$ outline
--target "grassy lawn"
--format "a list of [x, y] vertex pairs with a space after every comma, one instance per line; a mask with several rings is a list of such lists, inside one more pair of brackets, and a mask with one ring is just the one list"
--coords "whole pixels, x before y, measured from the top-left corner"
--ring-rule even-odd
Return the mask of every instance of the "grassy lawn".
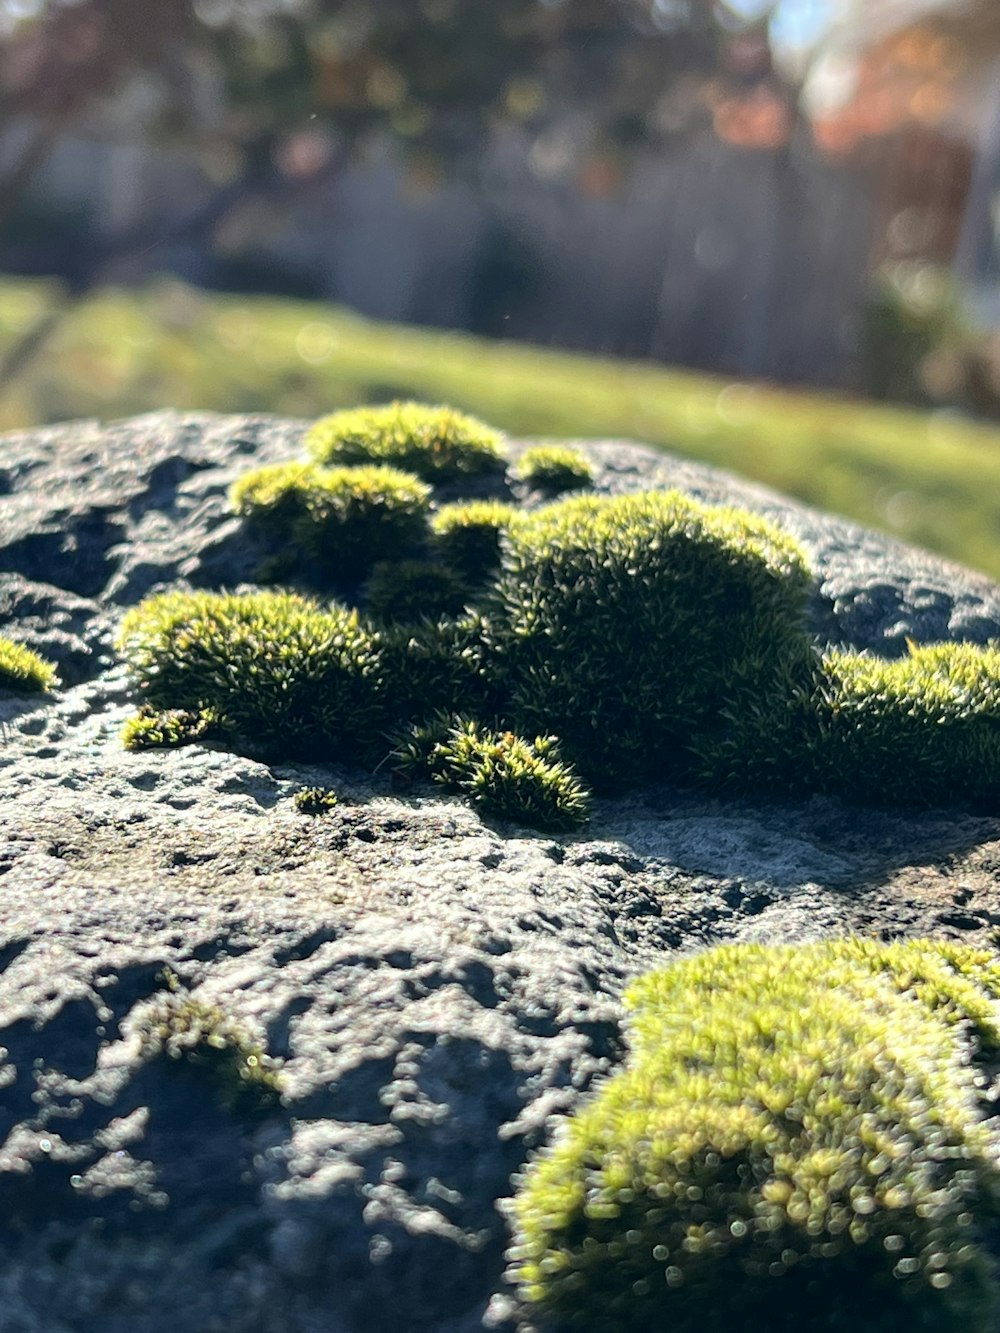
[[[89, 415], [107, 419], [161, 407], [270, 412], [310, 418], [343, 405], [407, 396], [444, 401], [473, 412], [511, 433], [542, 436], [638, 439], [721, 466], [962, 561], [1000, 579], [1000, 428], [972, 423], [958, 416], [876, 406], [831, 396], [785, 391], [640, 363], [621, 362], [376, 323], [327, 305], [271, 298], [220, 296], [163, 281], [139, 293], [108, 290], [75, 309], [0, 407], [0, 430]], [[42, 314], [59, 290], [51, 282], [0, 281], [0, 350]]]

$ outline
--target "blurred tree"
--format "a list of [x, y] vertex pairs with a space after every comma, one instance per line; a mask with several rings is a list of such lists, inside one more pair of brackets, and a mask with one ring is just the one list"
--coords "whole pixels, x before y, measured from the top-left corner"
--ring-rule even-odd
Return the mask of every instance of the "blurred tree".
[[[485, 136], [506, 122], [535, 130], [574, 111], [585, 111], [591, 128], [590, 188], [605, 188], [616, 179], [615, 160], [712, 113], [710, 106], [689, 94], [672, 104], [669, 91], [680, 76], [708, 77], [724, 42], [731, 41], [734, 13], [717, 0], [343, 0], [0, 0], [0, 124], [18, 126], [19, 136], [0, 178], [0, 221], [18, 208], [45, 158], [63, 134], [128, 116], [134, 136], [180, 145], [216, 187], [186, 215], [173, 212], [101, 238], [79, 265], [69, 299], [85, 294], [123, 257], [200, 237], [247, 198], [271, 195], [282, 200], [341, 169], [355, 142], [382, 128], [402, 147], [455, 171], [476, 164]], [[10, 351], [0, 369], [0, 387], [48, 334], [41, 325]]]

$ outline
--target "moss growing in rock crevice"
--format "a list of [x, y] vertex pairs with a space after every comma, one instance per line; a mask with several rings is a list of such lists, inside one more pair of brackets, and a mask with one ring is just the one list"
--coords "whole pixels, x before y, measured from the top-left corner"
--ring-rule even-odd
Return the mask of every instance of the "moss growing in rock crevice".
[[778, 948], [731, 945], [636, 982], [626, 997], [633, 1012], [631, 1058], [528, 1172], [518, 1199], [513, 1268], [534, 1327], [595, 1333], [755, 1333], [759, 1330], [895, 1333], [902, 1328], [956, 1333], [993, 1328], [998, 1292], [991, 1247], [1000, 1189], [997, 1126], [986, 1121], [986, 1090], [973, 1062], [999, 1046], [1000, 964], [994, 954], [947, 943], [917, 942], [893, 945], [857, 940]]
[[56, 669], [54, 665], [38, 654], [5, 636], [0, 636], [0, 690], [28, 694], [45, 693], [53, 688], [57, 680]]
[[138, 1041], [141, 1059], [146, 1063], [163, 1059], [204, 1078], [218, 1102], [229, 1112], [244, 1116], [268, 1113], [280, 1100], [280, 1066], [248, 1032], [217, 1005], [206, 1003], [182, 987], [171, 973], [166, 974], [168, 989], [134, 1012], [129, 1023]]

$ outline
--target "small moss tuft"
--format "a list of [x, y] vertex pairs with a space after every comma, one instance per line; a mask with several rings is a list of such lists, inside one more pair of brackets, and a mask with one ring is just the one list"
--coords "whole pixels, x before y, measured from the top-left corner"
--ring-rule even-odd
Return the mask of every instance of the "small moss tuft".
[[400, 558], [420, 548], [428, 536], [427, 515], [431, 491], [417, 477], [390, 467], [371, 466], [324, 469], [313, 464], [294, 463], [261, 467], [238, 480], [230, 491], [233, 511], [286, 545], [283, 556], [296, 555], [302, 571], [345, 584], [356, 582], [379, 560]]
[[229, 742], [273, 755], [323, 759], [364, 754], [387, 723], [379, 639], [352, 610], [333, 604], [326, 606], [288, 592], [262, 592], [239, 594], [174, 592], [149, 598], [125, 616], [118, 643], [150, 708], [212, 713]]
[[128, 750], [140, 750], [154, 748], [170, 748], [197, 742], [210, 737], [219, 727], [219, 720], [211, 710], [190, 711], [181, 709], [156, 710], [144, 705], [123, 726], [121, 735], [124, 748]]
[[338, 805], [338, 798], [336, 793], [330, 788], [318, 786], [301, 789], [294, 794], [294, 803], [299, 813], [309, 816], [318, 816], [328, 813]]
[[589, 815], [589, 794], [570, 767], [561, 761], [556, 737], [546, 736], [529, 741], [508, 732], [492, 732], [474, 721], [440, 716], [410, 729], [395, 753], [402, 771], [412, 776], [422, 772], [449, 790], [466, 794], [474, 806], [485, 812], [542, 829], [569, 829], [587, 822]]
[[1000, 963], [992, 952], [949, 943], [843, 940], [788, 947], [730, 946], [696, 957], [638, 981], [626, 995], [633, 1012], [630, 1060], [529, 1171], [519, 1195], [513, 1262], [533, 1328], [598, 1333], [734, 1333], [821, 1331], [825, 1333], [895, 1333], [902, 1328], [951, 1333], [992, 1328], [997, 1309], [997, 1274], [986, 1243], [998, 1217], [998, 1136], [974, 1059], [997, 1054]]
[[517, 512], [514, 506], [497, 501], [472, 501], [443, 505], [430, 521], [435, 548], [443, 561], [461, 577], [475, 585], [494, 575], [499, 568], [501, 553], [501, 535], [509, 526]]
[[414, 402], [395, 402], [389, 405], [343, 411], [316, 421], [306, 437], [307, 449], [322, 464], [384, 463], [407, 470], [428, 481], [436, 483], [503, 472], [502, 437], [481, 422], [446, 406], [429, 406]]
[[141, 1055], [148, 1063], [160, 1058], [175, 1062], [190, 1070], [203, 1072], [209, 1077], [218, 1100], [225, 1109], [240, 1115], [265, 1114], [278, 1104], [280, 1096], [279, 1064], [218, 1006], [204, 1003], [181, 987], [174, 976], [167, 973], [168, 989], [142, 1008], [138, 1026]]
[[20, 693], [43, 693], [52, 689], [57, 682], [56, 669], [54, 665], [28, 648], [0, 635], [0, 689]]
[[577, 490], [591, 486], [594, 478], [593, 468], [583, 453], [571, 447], [551, 445], [541, 445], [527, 449], [522, 455], [513, 473], [515, 479], [541, 495], [551, 498], [569, 491]]
[[461, 615], [469, 598], [469, 589], [462, 579], [446, 567], [429, 561], [411, 560], [395, 562], [383, 561], [376, 564], [364, 589], [367, 609], [371, 616], [385, 622], [411, 625], [426, 619], [436, 620], [444, 617]]

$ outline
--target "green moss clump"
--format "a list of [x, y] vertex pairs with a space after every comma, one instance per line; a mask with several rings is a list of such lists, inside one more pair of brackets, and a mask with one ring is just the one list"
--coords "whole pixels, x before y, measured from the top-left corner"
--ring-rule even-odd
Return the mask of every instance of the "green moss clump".
[[150, 708], [213, 713], [223, 734], [238, 745], [249, 745], [269, 755], [322, 759], [364, 755], [387, 723], [380, 648], [377, 636], [362, 623], [356, 612], [334, 604], [326, 606], [284, 591], [234, 594], [174, 592], [149, 598], [125, 616], [118, 643]]
[[843, 940], [791, 947], [731, 946], [686, 960], [631, 987], [632, 1053], [625, 1070], [613, 1078], [528, 1172], [518, 1199], [513, 1265], [534, 1327], [595, 1333], [802, 1333], [897, 1333], [902, 1328], [955, 1333], [993, 1329], [999, 1292], [989, 1242], [998, 1215], [998, 1143], [986, 1086], [973, 1061], [997, 1053], [1000, 964], [992, 952], [948, 943]]
[[301, 789], [294, 794], [294, 804], [299, 813], [310, 816], [318, 816], [328, 813], [338, 806], [338, 797], [332, 789], [320, 786]]
[[0, 689], [20, 693], [44, 693], [53, 688], [57, 679], [55, 666], [28, 648], [0, 635]]
[[387, 626], [379, 632], [386, 697], [391, 699], [394, 726], [398, 728], [436, 713], [494, 716], [501, 710], [502, 698], [489, 636], [490, 627], [480, 614], [470, 613], [461, 617], [430, 620], [403, 626]]
[[315, 422], [305, 439], [308, 450], [322, 464], [385, 463], [402, 468], [435, 483], [500, 473], [504, 468], [501, 436], [474, 418], [444, 406], [429, 406], [415, 402], [394, 402], [390, 405], [341, 411]]
[[443, 561], [461, 577], [475, 585], [494, 575], [499, 568], [501, 555], [501, 535], [509, 526], [517, 512], [514, 506], [497, 501], [472, 501], [443, 505], [430, 521], [435, 548]]
[[846, 794], [857, 800], [907, 804], [965, 804], [996, 809], [1000, 779], [1000, 650], [961, 643], [947, 643], [924, 647], [911, 646], [909, 657], [888, 662], [862, 653], [830, 652], [823, 657], [821, 683], [814, 703], [815, 729], [811, 744], [816, 784], [825, 790]]
[[473, 805], [487, 813], [544, 830], [572, 829], [589, 819], [589, 794], [569, 765], [561, 761], [556, 737], [540, 736], [530, 741], [508, 732], [494, 732], [469, 719], [439, 717], [410, 729], [395, 754], [403, 771], [413, 775], [426, 774], [449, 790], [465, 794]]
[[322, 468], [312, 464], [292, 463], [261, 467], [238, 480], [231, 490], [231, 501], [234, 512], [260, 527], [298, 554], [305, 573], [312, 571], [346, 585], [357, 581], [379, 560], [400, 558], [420, 548], [428, 536], [429, 488], [415, 476], [387, 466]]
[[363, 592], [369, 614], [379, 620], [392, 623], [413, 624], [422, 620], [461, 615], [469, 598], [469, 589], [462, 579], [446, 567], [430, 561], [411, 560], [395, 562], [383, 561], [375, 566]]
[[123, 726], [121, 735], [124, 748], [128, 750], [140, 750], [154, 748], [172, 748], [209, 738], [218, 728], [218, 717], [210, 710], [189, 711], [180, 709], [170, 709], [159, 711], [143, 705]]
[[733, 764], [763, 736], [765, 744], [747, 769], [757, 783], [785, 781], [791, 690], [810, 690], [816, 663], [803, 623], [810, 572], [797, 543], [768, 522], [734, 510], [711, 509], [676, 493], [652, 492], [614, 497], [574, 496], [519, 517], [510, 527], [492, 617], [510, 698], [509, 724], [522, 734], [551, 730], [561, 737], [568, 755], [589, 780], [606, 788], [656, 778], [729, 777], [727, 767], [712, 764], [713, 749]]
[[180, 987], [175, 977], [168, 974], [168, 989], [143, 1008], [138, 1028], [141, 1056], [148, 1063], [160, 1058], [175, 1062], [192, 1072], [198, 1071], [207, 1076], [219, 1101], [227, 1110], [240, 1115], [263, 1114], [276, 1106], [280, 1097], [279, 1065], [235, 1021], [217, 1006], [206, 1004]]
[[576, 449], [564, 446], [540, 445], [528, 449], [522, 455], [514, 471], [514, 477], [532, 490], [548, 497], [554, 497], [569, 491], [578, 490], [592, 485], [594, 477], [593, 468], [583, 453]]

